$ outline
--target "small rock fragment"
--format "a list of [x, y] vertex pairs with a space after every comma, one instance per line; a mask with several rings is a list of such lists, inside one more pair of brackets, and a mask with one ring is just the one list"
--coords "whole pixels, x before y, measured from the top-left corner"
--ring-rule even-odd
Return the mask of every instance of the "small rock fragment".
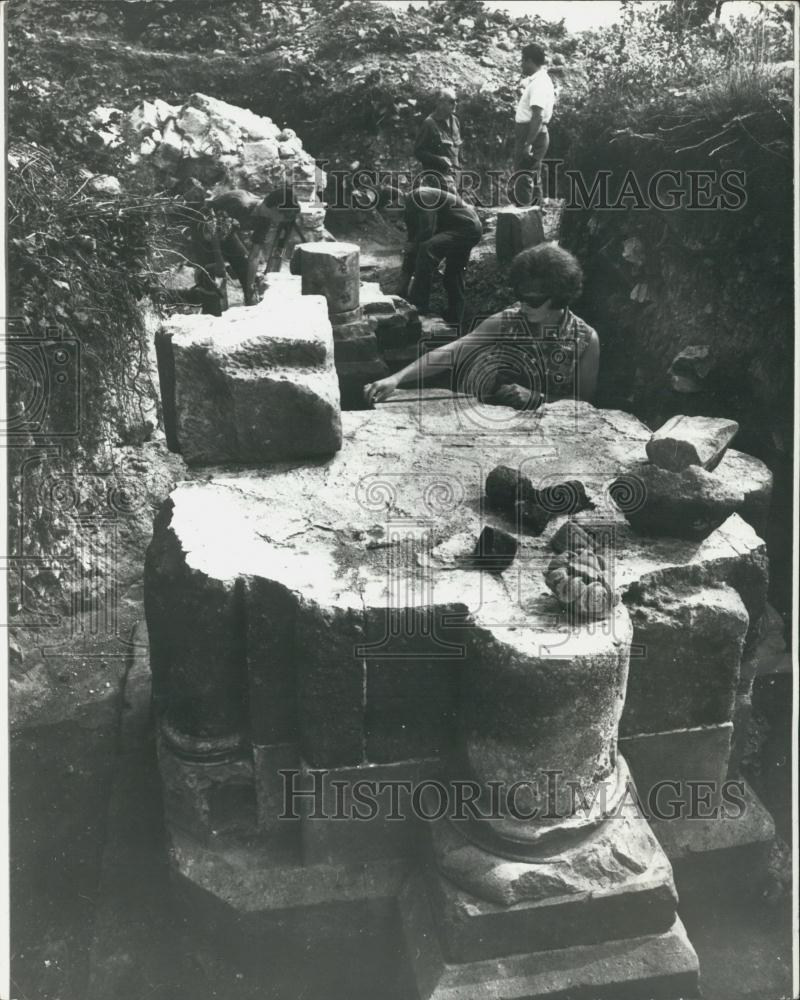
[[476, 567], [491, 572], [501, 572], [509, 568], [513, 562], [517, 552], [518, 544], [517, 539], [511, 534], [502, 529], [486, 525], [479, 536], [473, 555], [473, 562]]

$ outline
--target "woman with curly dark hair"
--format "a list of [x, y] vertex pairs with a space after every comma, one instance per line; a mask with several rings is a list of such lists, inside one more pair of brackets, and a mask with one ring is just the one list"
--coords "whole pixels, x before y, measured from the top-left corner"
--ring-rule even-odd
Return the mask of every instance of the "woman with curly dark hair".
[[365, 399], [372, 404], [386, 399], [401, 385], [421, 384], [424, 379], [452, 371], [452, 388], [471, 393], [486, 403], [533, 410], [543, 403], [569, 397], [591, 402], [595, 396], [599, 364], [599, 339], [597, 333], [569, 308], [582, 292], [582, 270], [574, 255], [555, 244], [542, 244], [519, 253], [511, 263], [510, 278], [519, 302], [487, 318], [467, 335], [426, 354], [397, 373], [365, 386]]

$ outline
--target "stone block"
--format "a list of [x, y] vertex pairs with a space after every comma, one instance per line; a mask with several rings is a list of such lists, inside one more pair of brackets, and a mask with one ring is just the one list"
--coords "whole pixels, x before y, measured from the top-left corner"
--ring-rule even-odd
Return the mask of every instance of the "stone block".
[[443, 767], [439, 760], [407, 760], [400, 763], [329, 769], [315, 771], [304, 765], [298, 784], [316, 796], [297, 799], [297, 811], [301, 816], [302, 859], [305, 864], [346, 864], [419, 854], [425, 824], [414, 813], [412, 806], [413, 791], [422, 781], [443, 780]]
[[274, 841], [277, 837], [283, 844], [296, 839], [299, 852], [300, 821], [287, 818], [287, 791], [291, 786], [286, 782], [290, 780], [279, 772], [286, 771], [300, 772], [301, 762], [297, 744], [253, 745], [253, 771], [258, 829], [269, 836]]
[[366, 337], [374, 338], [372, 326], [367, 318], [363, 316], [362, 311], [358, 308], [345, 313], [335, 314], [330, 316], [333, 333], [334, 342], [362, 339]]
[[676, 415], [667, 420], [652, 436], [646, 446], [648, 458], [657, 466], [677, 473], [692, 465], [701, 466], [708, 471], [713, 470], [720, 461], [739, 430], [737, 421], [709, 417]]
[[216, 578], [195, 567], [172, 528], [173, 503], [167, 500], [155, 519], [153, 537], [145, 555], [144, 598], [150, 645], [154, 702], [178, 732], [198, 740], [237, 738], [244, 728], [246, 689], [243, 640], [243, 609], [241, 589], [232, 579]]
[[521, 251], [545, 241], [541, 207], [525, 207], [509, 206], [498, 210], [496, 232], [496, 255], [499, 261], [509, 261]]
[[741, 793], [738, 808], [723, 816], [708, 819], [698, 818], [682, 820], [653, 820], [652, 825], [653, 830], [672, 863], [680, 895], [711, 891], [719, 892], [720, 887], [730, 882], [732, 872], [738, 872], [740, 883], [756, 883], [765, 873], [768, 853], [775, 837], [775, 826], [772, 818], [745, 780], [738, 779], [737, 794]]
[[297, 612], [296, 625], [296, 660], [298, 704], [302, 706], [300, 721], [300, 744], [303, 758], [311, 767], [336, 767], [358, 764], [364, 761], [364, 695], [366, 684], [366, 664], [357, 651], [364, 640], [363, 616], [352, 611], [336, 608], [324, 608], [301, 602]]
[[389, 295], [382, 292], [377, 282], [361, 282], [359, 298], [361, 307], [367, 315], [393, 316], [396, 311], [394, 296]]
[[193, 140], [199, 140], [205, 137], [210, 127], [210, 120], [208, 116], [204, 111], [190, 106], [186, 106], [181, 110], [176, 122], [177, 128], [185, 137], [189, 137]]
[[[644, 806], [654, 805], [656, 812], [674, 812], [669, 802], [689, 803], [692, 795], [688, 782], [713, 782], [717, 789], [714, 800], [719, 803], [719, 788], [727, 776], [734, 728], [731, 722], [723, 724], [620, 737], [618, 747], [628, 763], [641, 800]], [[667, 783], [677, 782], [679, 787], [668, 787]]]
[[[464, 615], [456, 605], [414, 606], [414, 596], [394, 593], [389, 598], [400, 607], [371, 608], [367, 616], [362, 653], [366, 664], [365, 713], [365, 750], [367, 761], [388, 762], [427, 756], [444, 756], [453, 748], [456, 734], [460, 674], [466, 659], [469, 631], [460, 622]], [[401, 605], [410, 598], [412, 604], [406, 608]]]
[[[702, 540], [723, 523], [729, 516], [743, 507], [745, 498], [740, 487], [698, 466], [690, 466], [681, 472], [671, 472], [650, 464], [640, 466], [611, 484], [608, 491], [632, 527], [638, 533], [655, 537], [664, 536]], [[636, 481], [635, 496], [630, 493], [630, 483]]]
[[246, 633], [245, 637], [248, 683], [249, 723], [250, 738], [254, 744], [281, 744], [299, 741], [299, 730], [295, 667], [295, 636], [296, 598], [287, 589], [272, 581], [259, 578], [250, 578], [245, 581], [244, 590]]
[[257, 189], [262, 186], [263, 180], [269, 173], [278, 157], [278, 144], [270, 138], [257, 141], [250, 141], [242, 144], [240, 155], [241, 162], [236, 169], [236, 175], [242, 187], [250, 189]]
[[175, 374], [176, 438], [188, 464], [238, 463], [255, 464], [291, 458], [331, 455], [342, 445], [338, 389], [333, 368], [332, 337], [323, 302], [318, 298], [297, 298], [268, 294], [258, 306], [226, 312], [222, 317], [192, 316], [175, 317], [164, 331], [171, 334]]
[[370, 364], [380, 361], [377, 342], [374, 336], [370, 332], [366, 336], [337, 341], [334, 342], [334, 357], [337, 369], [343, 364], [353, 365], [363, 362]]
[[196, 93], [189, 96], [188, 106], [203, 112], [218, 126], [222, 124], [234, 127], [250, 140], [271, 139], [277, 139], [279, 131], [269, 118], [263, 118], [246, 109], [206, 95]]
[[[666, 931], [613, 941], [569, 946], [533, 952], [529, 949], [535, 939], [529, 938], [517, 953], [498, 958], [451, 962], [442, 948], [439, 927], [423, 875], [415, 874], [406, 884], [400, 897], [400, 909], [407, 952], [411, 957], [416, 985], [416, 996], [423, 1000], [444, 1000], [462, 996], [469, 999], [501, 997], [505, 1000], [611, 1000], [674, 1000], [679, 997], [689, 1000], [698, 996], [698, 960], [679, 918]], [[583, 900], [583, 906], [590, 907], [590, 901]]]
[[360, 275], [359, 270], [359, 247], [354, 243], [328, 242], [315, 242], [298, 245], [297, 251], [304, 295], [323, 295], [327, 302], [330, 315], [359, 308]]
[[683, 593], [673, 592], [657, 603], [629, 605], [634, 631], [633, 645], [625, 704], [619, 732], [624, 735], [686, 728], [728, 722], [732, 717], [744, 640], [749, 622], [747, 610], [736, 590], [724, 584], [718, 587], [688, 588]]

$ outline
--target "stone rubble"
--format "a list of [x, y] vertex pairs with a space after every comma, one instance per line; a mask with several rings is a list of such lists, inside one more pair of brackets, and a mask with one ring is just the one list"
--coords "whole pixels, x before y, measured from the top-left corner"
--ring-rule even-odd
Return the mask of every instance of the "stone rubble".
[[183, 106], [173, 106], [161, 100], [141, 102], [127, 117], [123, 130], [133, 148], [129, 158], [132, 163], [151, 163], [160, 171], [172, 176], [180, 169], [182, 175], [195, 177], [205, 183], [214, 184], [213, 194], [237, 187], [264, 194], [285, 182], [292, 183], [301, 202], [314, 202], [326, 183], [325, 174], [303, 148], [302, 142], [292, 129], [280, 129], [269, 117], [261, 117], [248, 110], [196, 92]]

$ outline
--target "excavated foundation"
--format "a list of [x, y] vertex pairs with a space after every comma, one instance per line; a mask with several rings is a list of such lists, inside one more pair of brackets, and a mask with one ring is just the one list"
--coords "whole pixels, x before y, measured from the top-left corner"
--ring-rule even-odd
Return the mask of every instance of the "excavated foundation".
[[[766, 546], [756, 532], [769, 506], [770, 475], [760, 462], [729, 448], [713, 474], [741, 498], [739, 509], [703, 541], [638, 535], [620, 510], [619, 481], [628, 482], [631, 509], [650, 431], [631, 415], [564, 400], [532, 414], [483, 405], [441, 390], [399, 393], [375, 411], [341, 413], [342, 449], [325, 458], [286, 461], [257, 469], [213, 468], [175, 488], [158, 516], [146, 567], [146, 599], [166, 813], [177, 883], [195, 918], [271, 949], [336, 940], [336, 952], [357, 964], [364, 931], [408, 952], [409, 996], [493, 996], [542, 997], [574, 986], [576, 996], [688, 996], [696, 989], [697, 961], [680, 923], [667, 847], [672, 858], [734, 846], [758, 852], [770, 838], [771, 823], [748, 789], [728, 790], [736, 697], [753, 679], [748, 667], [766, 597]], [[598, 539], [618, 602], [608, 619], [579, 625], [569, 622], [544, 581], [553, 536], [567, 519], [556, 509], [541, 536], [487, 507], [485, 478], [498, 463], [520, 470], [539, 489], [579, 479], [592, 505], [574, 517]], [[482, 801], [493, 786], [524, 785], [519, 812], [481, 820], [452, 814], [452, 789], [466, 781]], [[517, 558], [502, 574], [477, 569], [470, 554], [487, 524], [518, 536]], [[579, 797], [547, 785], [555, 771]], [[696, 787], [708, 785], [699, 814]]]

